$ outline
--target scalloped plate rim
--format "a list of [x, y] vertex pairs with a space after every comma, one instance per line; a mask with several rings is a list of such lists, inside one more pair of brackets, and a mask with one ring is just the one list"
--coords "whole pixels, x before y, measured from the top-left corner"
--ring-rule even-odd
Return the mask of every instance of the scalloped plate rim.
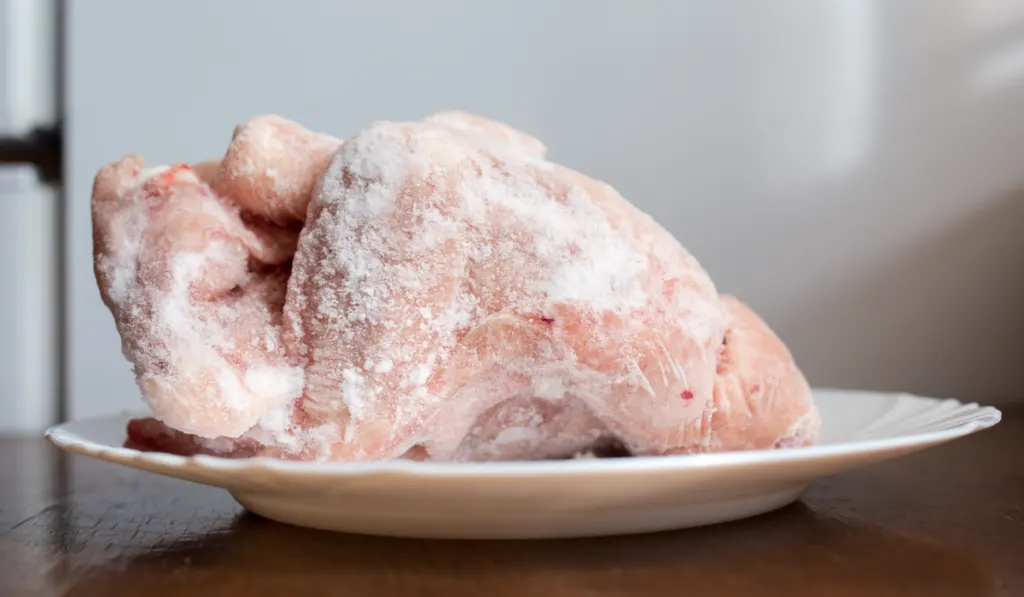
[[914, 432], [878, 438], [842, 441], [807, 447], [737, 451], [688, 455], [646, 456], [611, 459], [588, 459], [473, 463], [421, 462], [398, 460], [353, 463], [335, 462], [325, 463], [286, 461], [263, 457], [240, 459], [223, 458], [201, 455], [187, 457], [157, 452], [145, 452], [121, 446], [104, 445], [83, 437], [74, 428], [85, 425], [127, 420], [145, 413], [87, 418], [53, 426], [46, 430], [45, 438], [60, 449], [107, 461], [137, 468], [143, 463], [172, 468], [199, 468], [216, 472], [235, 472], [248, 469], [258, 469], [269, 472], [351, 477], [390, 474], [414, 477], [562, 476], [576, 474], [650, 472], [672, 470], [743, 467], [758, 464], [812, 461], [920, 446], [924, 448], [943, 443], [992, 427], [1000, 422], [1002, 413], [996, 407], [962, 402], [953, 398], [932, 398], [904, 392], [884, 392], [830, 388], [814, 388], [815, 400], [831, 394], [829, 401], [845, 395], [849, 398], [860, 396], [885, 397], [895, 402], [907, 399], [937, 403], [952, 401], [965, 410], [963, 422], [937, 431]]

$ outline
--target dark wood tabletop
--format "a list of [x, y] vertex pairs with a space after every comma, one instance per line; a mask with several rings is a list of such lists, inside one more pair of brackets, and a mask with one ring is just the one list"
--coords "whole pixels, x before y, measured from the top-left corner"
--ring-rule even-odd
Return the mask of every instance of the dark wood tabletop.
[[39, 439], [0, 439], [0, 595], [146, 596], [217, 595], [471, 596], [738, 595], [833, 596], [844, 595], [1024, 595], [1024, 409], [1014, 409], [995, 428], [901, 459], [817, 482], [801, 502], [773, 513], [740, 522], [668, 533], [581, 540], [498, 542], [424, 541], [351, 536], [291, 527], [245, 513], [224, 491], [65, 454]]

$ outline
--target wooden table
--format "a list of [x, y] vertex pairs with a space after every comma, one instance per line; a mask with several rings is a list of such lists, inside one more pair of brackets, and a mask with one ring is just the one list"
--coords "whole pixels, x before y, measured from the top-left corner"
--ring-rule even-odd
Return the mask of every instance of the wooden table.
[[1009, 411], [997, 428], [899, 460], [818, 482], [799, 504], [757, 518], [718, 526], [667, 533], [602, 539], [535, 542], [453, 542], [401, 540], [343, 535], [291, 527], [246, 514], [222, 491], [61, 453], [39, 439], [0, 439], [0, 595], [160, 596], [165, 595], [333, 595], [386, 597], [394, 595], [443, 596], [755, 595], [814, 596], [849, 595], [1024, 595], [1024, 409]]

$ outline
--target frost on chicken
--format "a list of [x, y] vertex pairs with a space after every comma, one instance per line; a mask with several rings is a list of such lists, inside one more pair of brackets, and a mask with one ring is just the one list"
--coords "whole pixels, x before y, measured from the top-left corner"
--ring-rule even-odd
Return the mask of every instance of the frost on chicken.
[[135, 156], [101, 170], [93, 195], [98, 280], [156, 420], [133, 424], [135, 443], [163, 450], [330, 460], [415, 459], [477, 460], [567, 457], [613, 444], [634, 455], [802, 445], [816, 441], [818, 420], [806, 383], [781, 341], [741, 302], [719, 295], [707, 273], [673, 237], [607, 185], [546, 160], [543, 143], [506, 125], [461, 112], [445, 112], [418, 122], [377, 122], [342, 142], [276, 117], [262, 117], [238, 126], [224, 160], [146, 174]]
[[[133, 365], [143, 395], [158, 418], [174, 429], [206, 437], [239, 436], [271, 411], [285, 409], [301, 394], [304, 372], [289, 362], [282, 338], [281, 321], [287, 281], [301, 223], [273, 222], [274, 206], [284, 204], [303, 211], [312, 190], [292, 183], [283, 191], [267, 191], [274, 182], [264, 178], [245, 183], [237, 170], [238, 163], [257, 164], [269, 153], [278, 157], [275, 163], [290, 181], [306, 170], [311, 177], [341, 144], [276, 118], [256, 118], [239, 131], [269, 131], [258, 135], [236, 134], [225, 160], [147, 169], [141, 157], [129, 156], [102, 169], [95, 179], [93, 201], [95, 271], [103, 299], [115, 316], [125, 355]], [[210, 185], [214, 181], [233, 192], [229, 195], [217, 193]], [[274, 138], [274, 143], [255, 143], [252, 139]], [[272, 195], [275, 200], [259, 203]]]

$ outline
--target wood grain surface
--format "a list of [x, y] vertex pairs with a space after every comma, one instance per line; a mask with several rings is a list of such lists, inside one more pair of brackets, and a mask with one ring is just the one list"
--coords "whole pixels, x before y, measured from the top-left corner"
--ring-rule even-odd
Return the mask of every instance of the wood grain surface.
[[0, 596], [238, 595], [457, 596], [784, 595], [788, 597], [847, 595], [942, 596], [1024, 595], [1024, 409], [1008, 412], [996, 428], [905, 458], [818, 482], [801, 502], [780, 511], [745, 521], [685, 531], [604, 539], [504, 542], [421, 541], [351, 536], [290, 527], [247, 514], [223, 491], [62, 453], [40, 439], [0, 439]]

